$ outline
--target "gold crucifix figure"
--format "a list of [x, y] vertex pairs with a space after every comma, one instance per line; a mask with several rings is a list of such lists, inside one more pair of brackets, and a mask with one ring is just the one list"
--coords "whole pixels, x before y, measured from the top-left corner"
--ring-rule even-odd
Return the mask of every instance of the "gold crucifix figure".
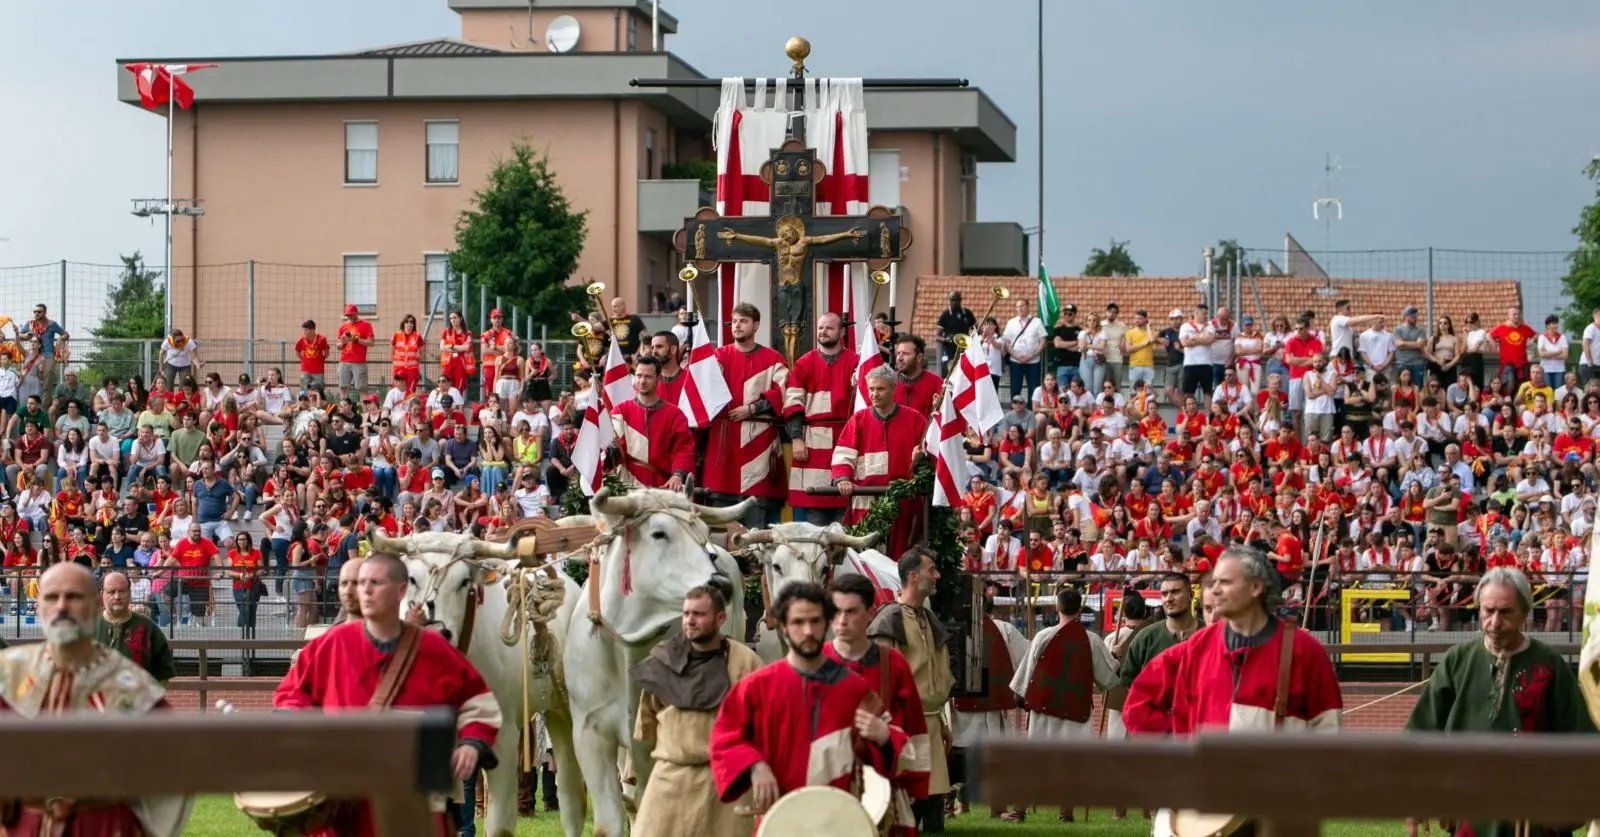
[[803, 220], [794, 216], [786, 216], [777, 220], [775, 225], [776, 237], [766, 237], [747, 234], [724, 228], [718, 232], [718, 237], [727, 242], [736, 241], [773, 250], [776, 256], [778, 279], [780, 285], [798, 284], [801, 279], [801, 273], [807, 263], [807, 253], [809, 246], [826, 244], [846, 239], [860, 240], [866, 233], [857, 226], [839, 233], [807, 237]]

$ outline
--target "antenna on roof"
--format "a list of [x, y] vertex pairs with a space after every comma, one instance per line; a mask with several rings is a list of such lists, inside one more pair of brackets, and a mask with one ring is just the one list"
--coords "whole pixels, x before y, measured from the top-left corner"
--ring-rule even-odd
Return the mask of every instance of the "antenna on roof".
[[1313, 219], [1323, 221], [1325, 233], [1325, 250], [1331, 250], [1331, 226], [1333, 221], [1342, 219], [1342, 202], [1339, 195], [1340, 176], [1345, 167], [1341, 164], [1339, 155], [1325, 155], [1324, 180], [1314, 188]]

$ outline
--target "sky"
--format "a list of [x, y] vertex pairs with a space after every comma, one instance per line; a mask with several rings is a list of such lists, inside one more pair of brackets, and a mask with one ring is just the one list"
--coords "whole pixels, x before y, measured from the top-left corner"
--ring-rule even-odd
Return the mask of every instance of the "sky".
[[[1313, 249], [1460, 248], [1482, 250], [1566, 250], [1580, 208], [1596, 195], [1580, 169], [1600, 151], [1600, 5], [1588, 0], [1469, 4], [1453, 0], [1277, 0], [1044, 0], [1045, 257], [1053, 274], [1079, 270], [1091, 248], [1124, 239], [1147, 275], [1194, 275], [1204, 246], [1229, 237], [1253, 247], [1279, 248], [1287, 231]], [[336, 52], [459, 33], [445, 0], [275, 0], [269, 3], [79, 0], [5, 0], [0, 5], [0, 74], [10, 116], [0, 144], [0, 267], [72, 260], [107, 264], [138, 248], [159, 264], [160, 226], [129, 215], [130, 198], [161, 196], [165, 120], [116, 101], [116, 59]], [[1018, 124], [1018, 162], [980, 166], [979, 219], [1038, 224], [1036, 0], [861, 2], [857, 0], [673, 0], [662, 5], [681, 21], [667, 48], [710, 76], [784, 73], [783, 41], [798, 33], [813, 41], [812, 69], [821, 76], [966, 76]], [[1311, 211], [1329, 154], [1339, 155], [1343, 218], [1327, 232]]]

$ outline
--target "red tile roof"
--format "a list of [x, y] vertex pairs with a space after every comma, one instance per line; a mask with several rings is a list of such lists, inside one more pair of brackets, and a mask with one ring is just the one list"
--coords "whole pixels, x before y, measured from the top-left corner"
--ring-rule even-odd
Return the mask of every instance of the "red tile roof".
[[[1353, 313], [1385, 313], [1397, 320], [1403, 308], [1414, 305], [1426, 313], [1426, 282], [1402, 280], [1334, 279], [1332, 292], [1326, 292], [1324, 280], [1287, 277], [1261, 277], [1254, 284], [1261, 303], [1258, 310], [1250, 284], [1245, 284], [1243, 313], [1266, 319], [1281, 313], [1292, 318], [1306, 309], [1316, 313], [1321, 324], [1331, 317], [1336, 299], [1351, 299]], [[1126, 277], [1122, 278], [1052, 277], [1060, 304], [1074, 303], [1084, 310], [1101, 311], [1108, 302], [1116, 301], [1125, 317], [1142, 307], [1158, 322], [1173, 308], [1187, 309], [1202, 298], [1195, 278]], [[1011, 299], [996, 306], [994, 315], [1002, 322], [1013, 315], [1012, 300], [1036, 301], [1036, 282], [1032, 277], [986, 276], [923, 276], [918, 279], [910, 330], [916, 334], [933, 335], [938, 314], [946, 307], [948, 293], [958, 290], [963, 294], [964, 304], [980, 316], [989, 305], [991, 287], [1002, 284], [1011, 291]], [[1469, 281], [1436, 281], [1433, 287], [1434, 313], [1451, 316], [1460, 330], [1469, 312], [1478, 312], [1486, 324], [1498, 322], [1508, 307], [1521, 304], [1520, 285], [1514, 280], [1477, 280]]]

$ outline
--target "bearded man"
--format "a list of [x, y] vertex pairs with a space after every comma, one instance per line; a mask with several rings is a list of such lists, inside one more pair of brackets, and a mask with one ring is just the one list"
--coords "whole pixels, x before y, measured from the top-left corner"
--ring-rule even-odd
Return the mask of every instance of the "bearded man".
[[749, 302], [735, 305], [730, 324], [734, 340], [731, 344], [717, 347], [715, 355], [725, 377], [732, 400], [711, 422], [707, 436], [708, 454], [704, 462], [701, 482], [710, 495], [711, 506], [732, 506], [750, 496], [758, 499], [740, 522], [748, 529], [763, 527], [779, 510], [788, 493], [776, 424], [781, 418], [784, 394], [789, 371], [780, 353], [755, 342], [762, 314]]
[[686, 417], [677, 406], [659, 397], [657, 389], [661, 373], [660, 362], [653, 355], [642, 355], [635, 361], [633, 380], [636, 398], [613, 405], [613, 415], [618, 424], [618, 446], [625, 471], [634, 483], [644, 487], [681, 492], [695, 465], [695, 445]]
[[[4, 711], [28, 718], [84, 711], [139, 716], [151, 711], [168, 709], [162, 685], [139, 665], [95, 640], [96, 594], [95, 581], [89, 570], [73, 562], [52, 566], [39, 578], [37, 611], [44, 630], [44, 642], [0, 651], [0, 698]], [[190, 813], [192, 798], [185, 796], [166, 796], [121, 800], [79, 800], [62, 798], [0, 801], [0, 823], [5, 834], [20, 837], [71, 835], [75, 837], [175, 837], [181, 833]]]
[[685, 594], [680, 631], [656, 645], [647, 658], [631, 668], [633, 678], [642, 688], [634, 735], [637, 740], [654, 742], [650, 752], [654, 765], [639, 806], [633, 832], [634, 837], [743, 837], [751, 832], [751, 821], [718, 799], [710, 765], [709, 740], [718, 709], [732, 686], [761, 667], [761, 659], [743, 643], [730, 641], [720, 632], [727, 618], [727, 604], [721, 593], [710, 587], [698, 587]]
[[842, 323], [838, 314], [829, 312], [819, 316], [816, 326], [816, 347], [797, 359], [789, 377], [784, 399], [785, 430], [792, 441], [787, 503], [798, 512], [797, 519], [819, 526], [843, 521], [847, 499], [840, 495], [808, 494], [810, 488], [824, 488], [830, 485], [834, 446], [844, 425], [853, 413], [855, 394], [854, 378], [859, 360], [857, 354], [842, 344]]
[[109, 572], [102, 580], [100, 593], [102, 612], [94, 627], [95, 641], [118, 652], [142, 668], [159, 682], [164, 684], [175, 676], [174, 656], [168, 638], [148, 615], [131, 610], [130, 581], [122, 572]]

